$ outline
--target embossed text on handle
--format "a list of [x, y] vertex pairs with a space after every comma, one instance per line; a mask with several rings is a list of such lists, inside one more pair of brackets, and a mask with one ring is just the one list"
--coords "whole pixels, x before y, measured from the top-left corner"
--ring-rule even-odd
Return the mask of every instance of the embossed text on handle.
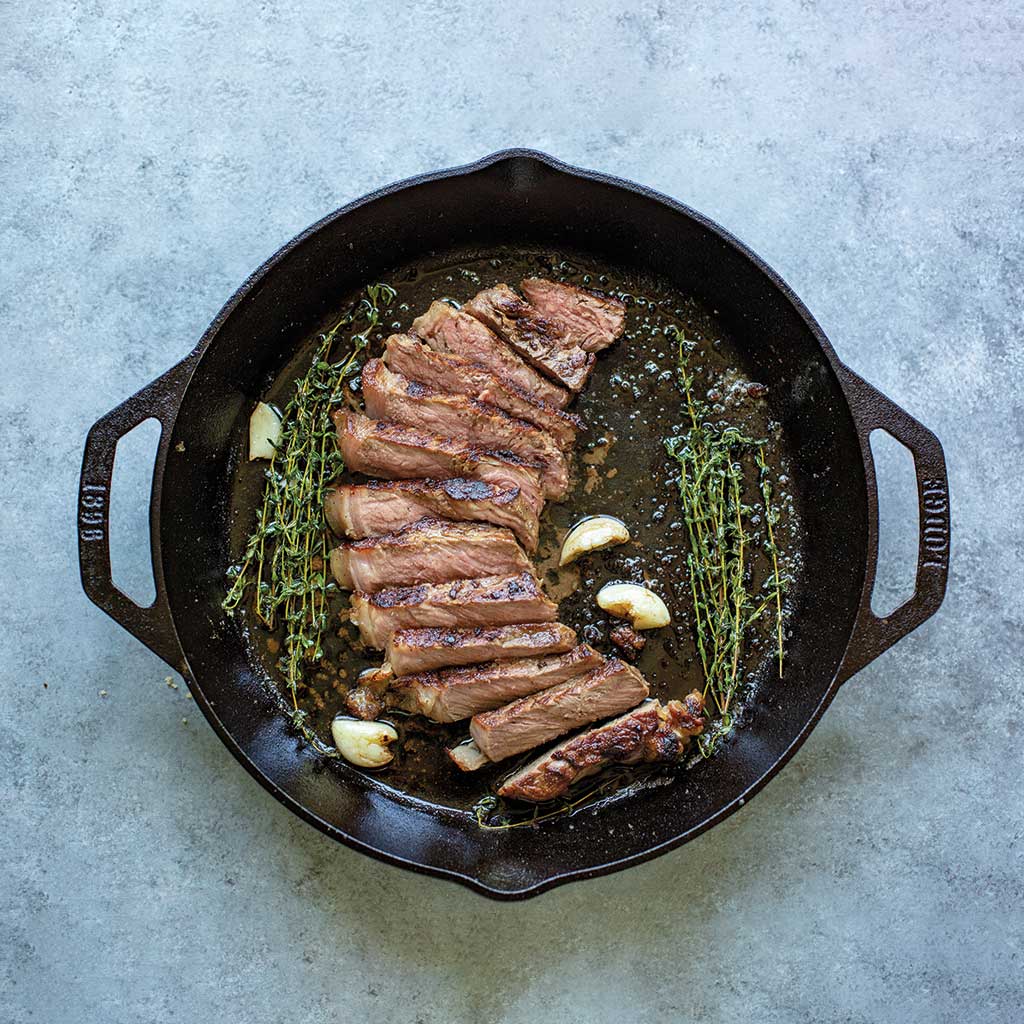
[[106, 485], [100, 484], [83, 484], [80, 495], [78, 519], [79, 525], [79, 535], [82, 540], [88, 542], [102, 541], [105, 536], [105, 527], [107, 515], [107, 499], [108, 489]]
[[921, 563], [923, 568], [945, 569], [948, 563], [949, 541], [949, 509], [947, 491], [940, 480], [926, 479], [922, 481], [922, 501], [921, 542], [925, 557]]

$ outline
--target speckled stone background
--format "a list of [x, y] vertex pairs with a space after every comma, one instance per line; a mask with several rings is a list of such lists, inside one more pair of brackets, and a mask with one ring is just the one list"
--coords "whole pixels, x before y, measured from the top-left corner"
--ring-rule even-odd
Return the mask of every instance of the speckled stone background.
[[[6, 1024], [238, 1021], [455, 1022], [796, 1021], [950, 1024], [1021, 1021], [1024, 850], [1021, 722], [1024, 223], [1024, 7], [1006, 2], [649, 4], [237, 3], [0, 3], [0, 322], [5, 336], [0, 458], [6, 499], [0, 506], [0, 798], [0, 1019]], [[745, 810], [689, 846], [629, 872], [564, 888], [523, 904], [496, 905], [451, 884], [406, 874], [339, 847], [291, 816], [240, 769], [155, 658], [84, 599], [75, 567], [74, 498], [84, 432], [97, 417], [183, 356], [246, 273], [308, 223], [373, 186], [519, 144], [648, 183], [714, 216], [772, 262], [811, 307], [846, 361], [937, 431], [947, 448], [955, 503], [951, 588], [943, 613], [851, 681], [792, 765]], [[119, 571], [133, 590], [145, 589], [146, 449], [132, 438], [115, 493]], [[888, 446], [879, 460], [886, 501], [884, 550], [898, 561], [914, 549], [906, 459]], [[905, 590], [905, 573], [882, 579], [883, 604]]]

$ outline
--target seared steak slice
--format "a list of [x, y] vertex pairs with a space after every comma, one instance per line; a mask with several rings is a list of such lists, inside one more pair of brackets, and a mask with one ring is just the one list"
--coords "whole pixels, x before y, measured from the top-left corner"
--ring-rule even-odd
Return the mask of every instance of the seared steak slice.
[[444, 393], [390, 371], [380, 359], [370, 359], [362, 371], [362, 389], [368, 415], [375, 419], [393, 422], [424, 430], [436, 436], [463, 439], [490, 450], [511, 452], [538, 462], [541, 467], [541, 484], [546, 497], [558, 499], [566, 495], [569, 484], [569, 473], [566, 459], [551, 435], [509, 415], [496, 407], [461, 395]]
[[544, 753], [506, 780], [499, 790], [500, 796], [533, 802], [543, 802], [563, 796], [574, 783], [611, 765], [647, 762], [675, 762], [681, 757], [691, 737], [703, 731], [703, 700], [699, 691], [693, 691], [683, 702], [672, 700], [663, 705], [655, 699], [607, 723], [571, 738]]
[[338, 432], [338, 442], [348, 470], [388, 479], [471, 477], [501, 488], [518, 487], [521, 496], [538, 515], [543, 505], [539, 476], [540, 467], [531, 461], [507, 452], [491, 452], [464, 442], [436, 436], [397, 424], [372, 420], [357, 413], [342, 411], [334, 414]]
[[516, 574], [533, 570], [530, 561], [510, 531], [503, 528], [482, 524], [453, 523], [445, 520], [425, 518], [396, 532], [342, 544], [331, 552], [330, 563], [333, 576], [343, 589], [373, 593], [389, 585], [445, 582], [450, 580]]
[[409, 712], [423, 715], [437, 722], [455, 722], [480, 712], [499, 707], [514, 699], [536, 692], [588, 672], [601, 664], [604, 658], [588, 645], [582, 644], [567, 653], [490, 662], [461, 668], [454, 668], [397, 678], [391, 683], [388, 693], [388, 703]]
[[544, 317], [507, 285], [501, 284], [479, 293], [464, 306], [465, 311], [480, 321], [501, 337], [518, 353], [544, 373], [562, 383], [573, 392], [579, 392], [585, 384], [595, 361], [595, 356], [568, 338], [562, 325]]
[[328, 494], [325, 503], [326, 518], [331, 529], [338, 535], [359, 538], [393, 532], [411, 524], [428, 515], [452, 520], [488, 522], [511, 529], [530, 552], [536, 549], [539, 527], [537, 514], [520, 495], [519, 487], [499, 488], [479, 480], [454, 478], [445, 480], [427, 480], [369, 481], [365, 484], [341, 485]]
[[567, 338], [586, 352], [597, 352], [611, 345], [623, 332], [625, 320], [625, 305], [618, 299], [575, 286], [537, 278], [529, 278], [522, 281], [520, 287], [524, 295], [541, 316], [561, 326]]
[[576, 644], [576, 632], [561, 623], [530, 623], [491, 627], [480, 627], [465, 629], [448, 629], [434, 628], [401, 630], [390, 636], [385, 649], [385, 656], [396, 676], [427, 672], [441, 667], [469, 665], [489, 661], [567, 652]]
[[351, 597], [351, 619], [357, 626], [364, 642], [373, 648], [384, 648], [389, 636], [397, 630], [418, 627], [463, 627], [553, 621], [557, 618], [557, 606], [544, 595], [537, 580], [529, 572], [513, 576], [500, 576], [386, 589], [374, 595], [354, 592]]
[[564, 409], [573, 397], [562, 388], [546, 380], [482, 323], [467, 313], [453, 308], [442, 302], [433, 302], [426, 313], [413, 320], [412, 333], [424, 339], [430, 347], [438, 351], [457, 355], [481, 366], [498, 377], [515, 385], [533, 400], [543, 401], [555, 408]]
[[508, 414], [544, 430], [552, 436], [561, 448], [566, 449], [574, 444], [577, 434], [585, 426], [579, 417], [544, 402], [532, 399], [516, 385], [495, 375], [481, 366], [455, 354], [433, 350], [413, 336], [396, 334], [386, 340], [384, 360], [390, 370], [442, 392], [459, 393], [497, 407]]
[[643, 676], [634, 668], [615, 658], [610, 658], [601, 666], [581, 677], [569, 680], [530, 696], [521, 698], [501, 708], [473, 716], [470, 725], [470, 733], [480, 750], [492, 761], [498, 761], [546, 742], [589, 723], [632, 708], [648, 696], [649, 688]]

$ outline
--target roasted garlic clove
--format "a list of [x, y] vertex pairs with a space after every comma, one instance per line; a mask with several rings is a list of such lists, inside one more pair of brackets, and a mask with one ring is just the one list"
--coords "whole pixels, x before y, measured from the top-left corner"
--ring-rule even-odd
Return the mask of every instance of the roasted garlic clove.
[[349, 762], [360, 767], [369, 768], [379, 768], [389, 763], [394, 755], [390, 747], [398, 738], [397, 731], [388, 723], [377, 721], [368, 721], [339, 717], [332, 722], [331, 731], [336, 746], [340, 754]]
[[667, 607], [661, 598], [647, 587], [631, 583], [610, 583], [602, 587], [597, 596], [598, 606], [613, 615], [629, 620], [634, 629], [639, 630], [658, 628], [669, 624], [671, 620]]
[[628, 542], [630, 538], [629, 532], [623, 521], [611, 516], [601, 515], [586, 518], [575, 525], [566, 536], [562, 546], [559, 565], [563, 566], [569, 564], [589, 552]]
[[249, 418], [249, 460], [272, 459], [275, 453], [276, 447], [280, 442], [282, 430], [281, 416], [273, 407], [260, 401]]

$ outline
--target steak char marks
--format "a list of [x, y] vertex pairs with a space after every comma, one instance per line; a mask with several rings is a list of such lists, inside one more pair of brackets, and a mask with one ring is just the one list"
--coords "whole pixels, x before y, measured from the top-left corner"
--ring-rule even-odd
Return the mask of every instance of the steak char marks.
[[356, 539], [395, 532], [425, 517], [437, 517], [455, 521], [486, 522], [511, 529], [529, 552], [537, 548], [539, 523], [536, 513], [521, 496], [518, 487], [501, 488], [480, 480], [457, 477], [443, 480], [401, 480], [389, 481], [371, 480], [364, 484], [341, 485], [328, 494], [325, 505], [327, 522], [336, 535]]
[[580, 418], [542, 400], [534, 400], [515, 384], [496, 375], [478, 364], [451, 353], [435, 351], [413, 336], [397, 334], [387, 338], [384, 359], [389, 370], [439, 391], [464, 394], [469, 398], [495, 406], [504, 412], [549, 433], [563, 450], [573, 445], [579, 431], [585, 428]]
[[458, 668], [451, 668], [395, 679], [390, 683], [387, 702], [409, 712], [421, 714], [437, 722], [455, 722], [586, 673], [602, 663], [603, 657], [584, 643], [566, 653], [498, 661]]
[[703, 731], [703, 698], [697, 690], [681, 701], [669, 701], [663, 705], [657, 700], [651, 701], [609, 722], [568, 739], [542, 754], [506, 780], [498, 791], [501, 796], [531, 802], [544, 802], [564, 796], [573, 784], [611, 765], [629, 765], [641, 763], [675, 763], [680, 759], [691, 738]]
[[438, 437], [461, 439], [490, 451], [511, 453], [539, 464], [542, 489], [545, 496], [556, 500], [566, 497], [569, 485], [569, 473], [566, 458], [551, 435], [522, 420], [514, 418], [495, 406], [456, 394], [445, 393], [392, 372], [378, 359], [371, 359], [362, 370], [362, 388], [368, 415], [375, 419], [402, 424]]
[[465, 311], [478, 320], [507, 342], [509, 346], [545, 374], [558, 381], [573, 392], [579, 392], [586, 382], [595, 362], [594, 354], [583, 349], [568, 336], [565, 327], [557, 321], [543, 316], [533, 306], [504, 283], [479, 293], [464, 306]]
[[564, 329], [566, 339], [586, 352], [596, 352], [608, 347], [623, 333], [625, 321], [625, 305], [616, 298], [571, 285], [538, 278], [529, 278], [522, 281], [520, 287], [527, 300], [541, 316], [558, 324]]
[[573, 397], [566, 390], [547, 380], [507, 346], [502, 340], [477, 319], [442, 302], [434, 302], [424, 314], [413, 321], [412, 333], [424, 339], [429, 346], [437, 351], [455, 354], [482, 367], [501, 379], [513, 384], [534, 401], [542, 401], [558, 409], [564, 409]]
[[357, 413], [343, 411], [335, 414], [340, 449], [349, 470], [387, 479], [443, 479], [457, 477], [476, 478], [499, 488], [518, 488], [521, 496], [538, 516], [544, 502], [539, 477], [540, 467], [536, 463], [507, 452], [493, 452], [461, 441], [440, 437], [398, 424], [373, 420]]
[[522, 698], [496, 710], [475, 715], [470, 724], [471, 738], [490, 761], [498, 761], [525, 751], [596, 720], [619, 714], [643, 701], [650, 692], [644, 677], [634, 668], [613, 657], [587, 674]]
[[466, 578], [515, 574], [532, 571], [532, 565], [511, 531], [490, 525], [457, 523], [436, 519], [423, 519], [397, 532], [346, 543], [334, 549], [330, 556], [331, 573], [342, 588], [372, 593], [385, 587], [411, 583], [437, 583]]
[[451, 582], [384, 589], [373, 595], [354, 591], [351, 597], [351, 617], [366, 644], [379, 649], [385, 646], [389, 637], [399, 629], [430, 627], [468, 627], [556, 621], [558, 607], [544, 595], [536, 578], [530, 572], [516, 575], [456, 580]]
[[561, 623], [526, 623], [503, 626], [464, 628], [419, 628], [400, 630], [389, 637], [385, 650], [385, 657], [397, 677], [426, 672], [448, 666], [462, 666], [497, 660], [563, 653], [572, 649], [576, 643], [576, 632]]

